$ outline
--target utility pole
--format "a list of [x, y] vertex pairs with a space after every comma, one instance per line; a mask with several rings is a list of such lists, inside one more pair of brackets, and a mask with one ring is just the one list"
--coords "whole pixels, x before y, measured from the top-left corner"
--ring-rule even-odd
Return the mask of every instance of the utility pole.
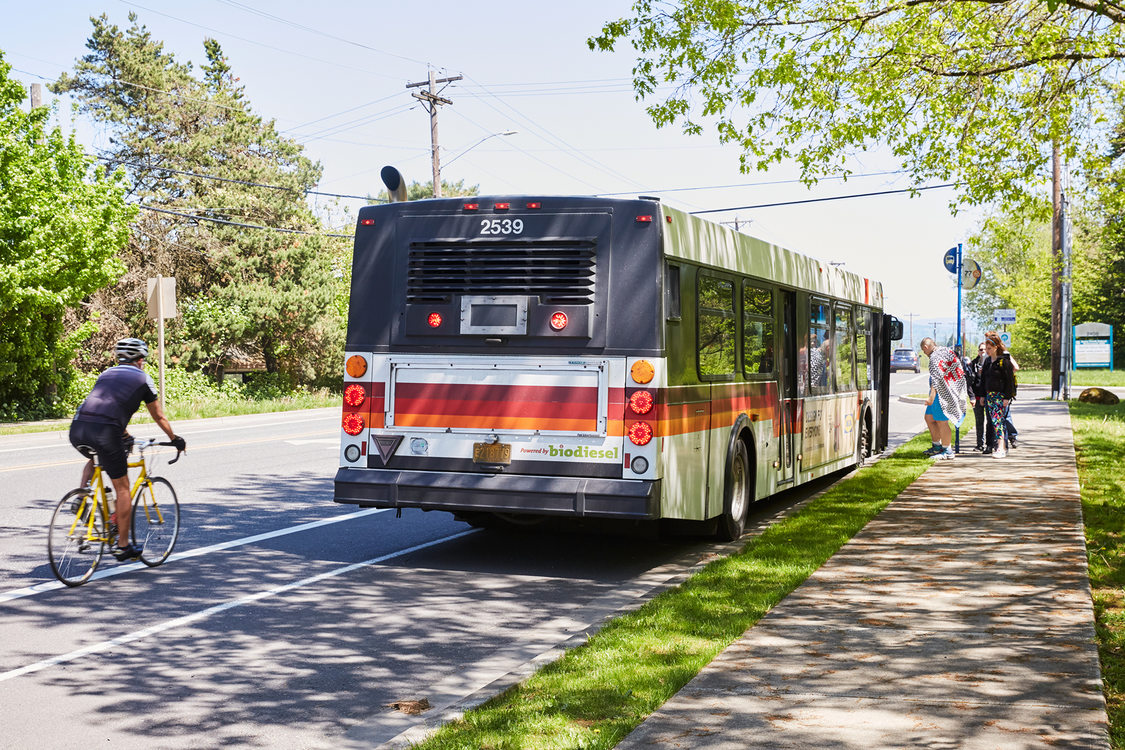
[[451, 100], [438, 96], [436, 85], [440, 83], [448, 83], [461, 80], [463, 76], [456, 76], [437, 79], [432, 68], [428, 73], [428, 81], [406, 84], [407, 89], [428, 86], [428, 91], [413, 92], [412, 96], [423, 103], [430, 115], [431, 131], [432, 157], [433, 190], [435, 198], [441, 197], [440, 166], [437, 113], [439, 106], [443, 104], [453, 105]]
[[1060, 396], [1060, 364], [1062, 348], [1062, 305], [1061, 284], [1063, 233], [1063, 213], [1061, 167], [1061, 155], [1056, 141], [1053, 145], [1052, 154], [1053, 182], [1052, 187], [1052, 203], [1053, 207], [1051, 269], [1051, 335], [1050, 348], [1051, 370], [1051, 398], [1057, 400]]
[[41, 84], [37, 83], [32, 83], [30, 86], [30, 102], [31, 110], [42, 106]]

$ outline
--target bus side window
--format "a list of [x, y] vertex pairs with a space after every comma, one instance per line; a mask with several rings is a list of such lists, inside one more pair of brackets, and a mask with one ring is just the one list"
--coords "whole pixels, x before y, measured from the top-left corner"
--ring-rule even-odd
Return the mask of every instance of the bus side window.
[[746, 282], [743, 287], [743, 327], [742, 336], [743, 370], [746, 375], [768, 375], [774, 372], [774, 336], [773, 297], [771, 289], [758, 287]]
[[728, 280], [700, 275], [698, 285], [697, 315], [698, 319], [698, 365], [701, 379], [720, 380], [732, 379], [735, 371], [736, 320], [734, 309], [734, 284]]
[[681, 312], [680, 266], [666, 263], [665, 282], [665, 299], [666, 319], [671, 320], [681, 320]]
[[815, 394], [830, 393], [832, 389], [831, 380], [833, 365], [830, 307], [827, 301], [812, 300], [810, 304], [810, 323], [808, 339], [809, 375], [810, 393]]
[[852, 325], [852, 310], [848, 306], [837, 304], [835, 308], [835, 337], [836, 387], [840, 392], [854, 389], [854, 381], [853, 377], [854, 333]]
[[870, 344], [869, 340], [871, 333], [871, 310], [857, 310], [856, 355], [856, 367], [857, 385], [860, 389], [867, 390], [871, 387], [869, 376], [868, 355]]

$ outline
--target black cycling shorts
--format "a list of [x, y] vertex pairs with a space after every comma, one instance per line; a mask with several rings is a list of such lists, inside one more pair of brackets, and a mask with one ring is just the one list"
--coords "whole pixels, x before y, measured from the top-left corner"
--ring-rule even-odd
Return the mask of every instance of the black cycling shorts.
[[118, 425], [81, 421], [73, 421], [70, 428], [69, 436], [71, 444], [83, 455], [91, 459], [94, 451], [98, 454], [100, 464], [112, 480], [127, 475], [127, 449], [124, 442], [125, 437]]

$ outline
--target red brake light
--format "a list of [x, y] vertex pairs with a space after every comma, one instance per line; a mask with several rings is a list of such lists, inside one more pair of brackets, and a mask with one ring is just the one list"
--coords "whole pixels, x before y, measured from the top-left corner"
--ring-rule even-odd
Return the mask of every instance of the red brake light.
[[510, 203], [506, 202], [499, 202], [495, 204], [495, 210], [506, 210], [510, 209]]
[[629, 427], [628, 434], [629, 438], [632, 443], [639, 446], [643, 446], [650, 442], [653, 436], [653, 429], [648, 423], [642, 422], [635, 422]]
[[654, 405], [654, 398], [651, 392], [646, 390], [639, 390], [630, 395], [629, 400], [630, 409], [635, 413], [641, 415], [649, 413], [652, 409]]
[[479, 203], [465, 203], [463, 207], [467, 211], [475, 211], [479, 209]]
[[349, 386], [344, 389], [344, 404], [351, 406], [361, 406], [367, 399], [367, 391], [361, 386], [354, 382]]
[[560, 311], [553, 314], [550, 319], [550, 325], [555, 331], [560, 331], [566, 328], [568, 321], [566, 314]]
[[527, 209], [537, 209], [541, 208], [541, 202], [529, 202], [525, 205]]
[[362, 416], [355, 413], [344, 414], [342, 425], [346, 434], [353, 436], [358, 435], [366, 426], [365, 422]]
[[650, 215], [640, 215], [636, 217], [636, 222], [641, 223], [650, 223], [653, 221], [653, 217]]
[[443, 321], [442, 317], [439, 313], [433, 312], [428, 315], [427, 321], [428, 325], [432, 328], [436, 328], [440, 327]]
[[362, 226], [372, 226], [376, 223], [374, 219], [367, 218], [359, 220]]
[[358, 384], [351, 384], [344, 389], [344, 401], [346, 405], [353, 407], [357, 407], [363, 404], [366, 399], [366, 393], [364, 387]]

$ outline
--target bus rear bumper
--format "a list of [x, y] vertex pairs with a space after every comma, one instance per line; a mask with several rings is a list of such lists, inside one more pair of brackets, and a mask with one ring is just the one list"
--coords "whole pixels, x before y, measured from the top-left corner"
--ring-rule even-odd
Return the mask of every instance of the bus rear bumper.
[[343, 467], [339, 469], [335, 479], [334, 502], [381, 508], [419, 508], [427, 510], [505, 512], [584, 517], [642, 519], [659, 518], [659, 480], [636, 480], [491, 474], [474, 474], [376, 469], [356, 469]]

